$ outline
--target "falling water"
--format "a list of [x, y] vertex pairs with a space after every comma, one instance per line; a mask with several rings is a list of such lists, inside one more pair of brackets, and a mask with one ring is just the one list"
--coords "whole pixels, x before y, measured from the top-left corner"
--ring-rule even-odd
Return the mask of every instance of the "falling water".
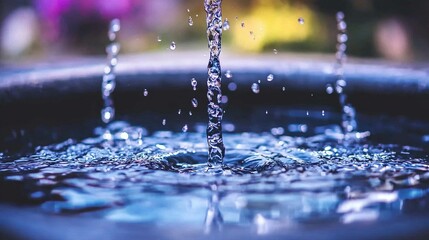
[[207, 80], [208, 90], [207, 95], [209, 103], [208, 104], [208, 111], [209, 121], [207, 129], [207, 139], [209, 151], [208, 152], [208, 163], [209, 167], [219, 167], [223, 164], [223, 160], [225, 152], [222, 135], [222, 126], [223, 110], [220, 105], [222, 96], [221, 89], [221, 67], [219, 57], [221, 50], [222, 22], [221, 0], [205, 0], [205, 10], [207, 14], [207, 30], [208, 46], [210, 50], [210, 57], [208, 65], [208, 82]]
[[106, 48], [107, 58], [108, 62], [104, 72], [102, 84], [102, 97], [104, 104], [103, 108], [101, 112], [101, 118], [104, 123], [109, 123], [113, 119], [115, 115], [115, 111], [112, 98], [111, 97], [116, 85], [116, 81], [115, 68], [118, 62], [117, 58], [120, 48], [120, 44], [116, 41], [117, 35], [120, 29], [120, 21], [117, 19], [115, 19], [110, 22], [108, 33], [110, 44]]
[[355, 118], [356, 113], [354, 108], [347, 100], [347, 96], [344, 90], [347, 84], [347, 83], [344, 77], [344, 71], [343, 67], [346, 60], [346, 52], [347, 47], [346, 43], [348, 39], [347, 32], [347, 26], [344, 20], [344, 13], [339, 11], [336, 15], [337, 25], [338, 30], [337, 41], [336, 64], [336, 72], [337, 80], [335, 84], [335, 90], [339, 95], [339, 99], [342, 110], [342, 125], [343, 133], [346, 134], [356, 131], [357, 125]]

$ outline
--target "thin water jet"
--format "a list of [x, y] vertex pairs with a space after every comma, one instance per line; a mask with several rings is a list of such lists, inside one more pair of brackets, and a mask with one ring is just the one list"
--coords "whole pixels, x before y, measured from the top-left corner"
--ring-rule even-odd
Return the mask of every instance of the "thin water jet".
[[115, 115], [115, 110], [113, 100], [111, 96], [116, 86], [116, 79], [115, 68], [118, 61], [117, 57], [120, 49], [120, 45], [117, 41], [117, 35], [120, 30], [120, 19], [114, 19], [109, 23], [108, 37], [111, 43], [106, 47], [107, 59], [107, 65], [105, 68], [102, 83], [101, 89], [103, 102], [103, 108], [101, 111], [101, 118], [104, 123], [110, 123], [114, 119]]
[[206, 14], [208, 47], [210, 50], [210, 54], [208, 66], [208, 78], [207, 83], [208, 89], [207, 94], [208, 102], [208, 114], [209, 120], [207, 130], [208, 154], [208, 164], [209, 168], [213, 167], [217, 168], [222, 166], [225, 153], [225, 148], [223, 143], [222, 130], [223, 109], [220, 105], [222, 97], [221, 86], [221, 79], [222, 75], [221, 70], [221, 66], [219, 58], [221, 52], [222, 24], [222, 10], [221, 6], [222, 2], [221, 0], [205, 0], [204, 3]]

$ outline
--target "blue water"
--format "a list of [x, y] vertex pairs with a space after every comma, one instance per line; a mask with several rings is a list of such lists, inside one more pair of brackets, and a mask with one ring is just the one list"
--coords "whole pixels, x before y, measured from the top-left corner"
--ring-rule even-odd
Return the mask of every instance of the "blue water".
[[[207, 149], [204, 123], [189, 123], [189, 132], [148, 128], [121, 121], [113, 122], [107, 126], [111, 136], [106, 138], [106, 130], [101, 127], [94, 128], [94, 134], [81, 139], [71, 139], [46, 146], [38, 146], [33, 153], [19, 156], [0, 154], [1, 202], [18, 201], [22, 204], [36, 206], [47, 214], [71, 214], [79, 216], [118, 222], [146, 223], [167, 226], [186, 225], [199, 227], [206, 232], [219, 231], [226, 226], [239, 226], [262, 234], [303, 225], [322, 226], [327, 223], [348, 224], [365, 222], [374, 223], [429, 213], [429, 165], [425, 124], [405, 120], [401, 118], [376, 123], [373, 118], [360, 122], [372, 132], [369, 137], [344, 143], [340, 138], [342, 131], [340, 126], [326, 123], [312, 111], [307, 117], [304, 110], [269, 110], [272, 118], [255, 132], [245, 127], [243, 123], [225, 122], [224, 144], [228, 150], [224, 159], [224, 172], [220, 175], [207, 170]], [[324, 117], [334, 116], [329, 112], [325, 112]]]

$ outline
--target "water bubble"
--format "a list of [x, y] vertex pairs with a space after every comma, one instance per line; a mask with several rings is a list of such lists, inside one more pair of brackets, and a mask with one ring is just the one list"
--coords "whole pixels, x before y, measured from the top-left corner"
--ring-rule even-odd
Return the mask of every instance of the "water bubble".
[[187, 12], [190, 13], [190, 9], [188, 7]]
[[243, 21], [241, 24], [242, 29], [243, 28], [245, 27], [245, 23]]
[[306, 111], [306, 116], [309, 116], [309, 111]]
[[225, 74], [225, 77], [229, 79], [232, 78], [232, 74], [230, 70], [227, 70]]
[[282, 88], [283, 93], [286, 89], [286, 87], [282, 87]]
[[189, 111], [189, 116], [192, 116], [193, 115], [192, 111]]
[[144, 89], [143, 94], [145, 97], [148, 96], [148, 90], [146, 89]]
[[259, 85], [261, 82], [260, 78], [257, 82]]
[[173, 42], [171, 42], [170, 46], [170, 50], [175, 50], [176, 48], [176, 44], [173, 40]]
[[228, 89], [231, 91], [236, 91], [237, 89], [237, 84], [233, 82], [230, 82], [228, 85]]
[[267, 116], [269, 112], [268, 111], [267, 109], [265, 112], [265, 113]]
[[276, 54], [278, 54], [278, 50], [277, 49], [273, 49], [273, 53]]
[[191, 86], [192, 86], [194, 91], [195, 91], [198, 83], [196, 79], [194, 78], [192, 78], [191, 81]]
[[224, 95], [221, 97], [221, 101], [220, 102], [224, 104], [228, 103], [229, 99], [228, 100], [228, 96]]
[[165, 126], [166, 124], [166, 119], [163, 119], [162, 121], [162, 125]]
[[199, 15], [198, 14], [195, 15], [198, 19]]
[[194, 97], [191, 101], [193, 107], [196, 108], [198, 107], [198, 100], [195, 98]]
[[274, 79], [274, 75], [273, 74], [269, 74], [267, 77], [267, 81], [272, 81]]
[[326, 90], [327, 94], [332, 94], [334, 91], [333, 86], [331, 84], [327, 84], [326, 86]]
[[323, 115], [321, 116], [325, 116], [325, 110], [322, 110], [321, 114]]
[[251, 87], [251, 90], [256, 94], [257, 94], [261, 91], [260, 90], [259, 84], [255, 83], [253, 83]]
[[300, 24], [304, 24], [304, 18], [300, 17], [299, 19], [298, 17], [298, 23]]
[[194, 22], [193, 24], [193, 20], [191, 16], [188, 17], [188, 22], [189, 26], [193, 26]]
[[223, 23], [223, 30], [226, 31], [230, 29], [230, 25], [228, 20], [226, 17]]
[[178, 110], [178, 115], [181, 115], [181, 111], [183, 110], [179, 109]]
[[158, 36], [157, 39], [158, 42], [161, 42], [162, 40], [160, 36]]
[[186, 123], [182, 128], [182, 132], [187, 132], [188, 130], [188, 126]]

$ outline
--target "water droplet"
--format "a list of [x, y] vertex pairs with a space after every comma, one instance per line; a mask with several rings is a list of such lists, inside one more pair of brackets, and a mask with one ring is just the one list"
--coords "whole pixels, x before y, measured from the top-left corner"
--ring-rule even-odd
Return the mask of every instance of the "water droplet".
[[260, 78], [257, 82], [258, 82], [259, 85], [261, 82]]
[[337, 27], [339, 31], [344, 31], [342, 32], [346, 31], [347, 27], [347, 23], [346, 25], [345, 21], [340, 21], [339, 23], [338, 21]]
[[190, 11], [189, 7], [187, 10], [188, 14]]
[[241, 24], [242, 29], [243, 28], [245, 27], [245, 23], [243, 21]]
[[111, 107], [104, 107], [106, 108], [102, 109], [101, 116], [102, 116], [102, 120], [104, 123], [108, 123], [114, 118], [115, 110]]
[[340, 11], [336, 13], [336, 17], [337, 21], [342, 21], [343, 20], [345, 16], [343, 12]]
[[106, 47], [106, 53], [110, 55], [114, 55], [113, 56], [118, 54], [120, 50], [120, 45], [118, 44], [120, 43], [114, 42], [110, 44]]
[[225, 77], [229, 79], [232, 78], [232, 74], [230, 70], [227, 70], [225, 74]]
[[327, 94], [332, 94], [334, 91], [333, 86], [331, 84], [327, 84], [326, 86], [326, 90]]
[[108, 36], [110, 41], [114, 41], [116, 38], [116, 33], [119, 32], [120, 28], [120, 20], [118, 19], [113, 19], [110, 23], [109, 27]]
[[326, 111], [322, 110], [322, 116], [325, 116], [325, 112]]
[[309, 116], [309, 111], [306, 111], [306, 115]]
[[344, 87], [348, 84], [347, 83], [344, 79], [341, 79], [337, 80], [336, 84], [339, 86]]
[[181, 115], [181, 109], [178, 110], [178, 115]]
[[341, 44], [337, 44], [337, 50], [341, 52], [345, 52], [347, 48], [347, 45], [344, 43], [339, 43]]
[[198, 19], [199, 15], [198, 14], [195, 15]]
[[267, 77], [267, 81], [272, 81], [274, 79], [274, 75], [273, 74], [269, 74]]
[[236, 91], [237, 89], [237, 84], [233, 82], [230, 82], [228, 85], [228, 89], [231, 91]]
[[304, 18], [301, 17], [299, 18], [298, 19], [299, 24], [304, 24]]
[[192, 111], [189, 111], [189, 116], [192, 116], [193, 115]]
[[194, 78], [192, 78], [191, 81], [191, 86], [192, 86], [194, 91], [196, 91], [196, 88], [198, 83], [196, 79]]
[[176, 44], [173, 40], [173, 42], [171, 42], [170, 46], [170, 50], [175, 50], [176, 48]]
[[285, 130], [284, 129], [283, 127], [275, 127], [277, 128], [272, 128], [271, 131], [272, 135], [277, 136], [283, 135]]
[[265, 113], [267, 116], [269, 112], [268, 111], [267, 109], [265, 112]]
[[166, 124], [166, 119], [163, 119], [162, 121], [162, 125], [165, 126]]
[[255, 83], [253, 83], [251, 87], [251, 90], [256, 94], [257, 94], [261, 91], [260, 90], [259, 84]]
[[228, 20], [226, 17], [225, 20], [223, 23], [223, 30], [226, 31], [230, 29], [230, 25]]
[[113, 92], [115, 88], [116, 83], [115, 82], [115, 75], [111, 73], [112, 74], [103, 75], [102, 87], [103, 91], [104, 92], [108, 92], [109, 94]]
[[187, 132], [188, 130], [188, 126], [186, 123], [182, 128], [182, 132]]
[[229, 96], [223, 95], [220, 102], [224, 104], [228, 103], [229, 100], [228, 97]]
[[195, 98], [194, 97], [191, 101], [193, 107], [196, 108], [198, 107], [198, 100]]
[[157, 39], [158, 42], [161, 42], [162, 40], [160, 36], [158, 36]]
[[193, 20], [191, 16], [188, 17], [188, 22], [189, 26], [193, 26]]
[[343, 33], [339, 33], [341, 34], [338, 34], [337, 39], [339, 43], [343, 43], [347, 42], [348, 38], [347, 34]]
[[144, 89], [143, 94], [145, 97], [148, 96], [148, 90], [146, 89]]
[[277, 49], [273, 49], [273, 53], [276, 54], [278, 54], [278, 50]]
[[286, 89], [286, 87], [282, 87], [282, 88], [283, 93]]

